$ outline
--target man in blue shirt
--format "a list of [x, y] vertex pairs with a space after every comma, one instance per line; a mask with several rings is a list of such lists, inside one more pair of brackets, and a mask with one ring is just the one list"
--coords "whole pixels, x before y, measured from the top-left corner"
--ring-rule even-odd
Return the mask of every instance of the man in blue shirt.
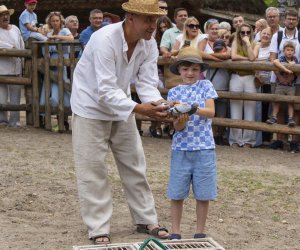
[[90, 22], [90, 26], [89, 26], [80, 33], [79, 39], [80, 43], [85, 47], [89, 40], [92, 34], [99, 29], [100, 29], [103, 21], [103, 15], [102, 11], [98, 9], [95, 9], [90, 12], [89, 20]]

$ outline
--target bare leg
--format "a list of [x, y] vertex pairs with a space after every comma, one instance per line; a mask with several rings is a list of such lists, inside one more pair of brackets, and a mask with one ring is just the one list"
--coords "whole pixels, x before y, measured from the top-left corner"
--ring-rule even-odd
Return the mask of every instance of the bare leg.
[[197, 224], [196, 233], [204, 233], [204, 230], [207, 217], [209, 205], [209, 201], [203, 201], [197, 200], [196, 202], [196, 206]]
[[172, 229], [172, 233], [179, 234], [180, 234], [180, 224], [182, 216], [183, 206], [183, 201], [185, 200], [171, 200], [171, 217]]
[[294, 116], [294, 105], [292, 104], [288, 104], [288, 116], [289, 118], [293, 118]]
[[273, 104], [272, 108], [273, 106], [272, 116], [277, 117], [279, 110], [280, 104], [278, 103], [273, 103], [272, 106]]

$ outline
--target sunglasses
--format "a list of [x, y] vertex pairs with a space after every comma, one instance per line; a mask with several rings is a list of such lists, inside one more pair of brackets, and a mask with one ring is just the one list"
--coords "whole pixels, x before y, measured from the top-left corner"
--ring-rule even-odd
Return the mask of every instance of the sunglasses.
[[168, 10], [168, 7], [162, 6], [158, 8], [165, 10]]
[[240, 34], [243, 35], [250, 35], [251, 33], [251, 31], [240, 31]]
[[228, 35], [224, 36], [219, 37], [222, 39], [229, 39], [231, 37]]
[[190, 24], [186, 25], [188, 28], [193, 29], [199, 29], [200, 27], [200, 25], [198, 24]]

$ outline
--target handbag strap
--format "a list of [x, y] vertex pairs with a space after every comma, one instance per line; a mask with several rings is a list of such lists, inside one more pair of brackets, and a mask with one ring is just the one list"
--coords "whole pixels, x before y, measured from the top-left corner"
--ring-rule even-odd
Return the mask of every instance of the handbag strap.
[[219, 68], [216, 68], [211, 77], [209, 80], [212, 82]]

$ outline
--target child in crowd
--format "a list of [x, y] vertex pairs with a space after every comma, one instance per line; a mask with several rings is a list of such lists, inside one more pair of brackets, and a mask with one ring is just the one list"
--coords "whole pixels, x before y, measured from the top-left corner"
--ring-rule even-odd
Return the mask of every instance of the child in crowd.
[[[282, 71], [275, 75], [277, 76], [276, 84], [274, 93], [281, 95], [287, 95], [294, 96], [296, 91], [295, 82], [297, 75], [292, 72], [288, 67], [299, 63], [295, 55], [295, 44], [291, 41], [287, 41], [283, 46], [284, 56], [281, 56], [280, 58], [273, 61], [275, 66], [279, 68]], [[272, 103], [273, 110], [272, 111], [272, 117], [266, 121], [268, 124], [272, 124], [277, 123], [277, 115], [279, 111], [280, 105], [279, 103]], [[295, 122], [293, 118], [294, 114], [294, 106], [292, 103], [288, 103], [288, 127], [295, 127]], [[281, 63], [288, 63], [287, 67]]]
[[173, 124], [176, 132], [173, 136], [170, 175], [168, 189], [168, 196], [171, 200], [172, 235], [170, 233], [170, 239], [181, 239], [180, 225], [184, 199], [189, 196], [190, 183], [192, 183], [194, 197], [196, 200], [196, 209], [197, 223], [194, 238], [205, 238], [204, 228], [208, 212], [209, 201], [215, 199], [217, 194], [216, 185], [216, 167], [215, 146], [212, 129], [212, 123], [211, 118], [215, 115], [214, 99], [217, 98], [217, 94], [211, 82], [207, 80], [198, 80], [199, 74], [208, 68], [208, 65], [203, 63], [199, 49], [192, 47], [188, 47], [180, 50], [176, 62], [170, 66], [170, 71], [175, 74], [181, 76], [182, 80], [181, 84], [169, 90], [168, 96], [167, 100], [179, 100], [180, 102], [189, 104], [198, 103], [198, 108], [195, 114], [190, 116], [186, 113], [174, 118]]
[[37, 27], [38, 22], [37, 20], [37, 16], [34, 12], [35, 9], [37, 4], [37, 0], [25, 0], [25, 5], [26, 9], [22, 12], [19, 18], [19, 27], [22, 34], [23, 40], [26, 41], [30, 38], [32, 38], [39, 41], [46, 41], [47, 39], [44, 32], [42, 27]]

